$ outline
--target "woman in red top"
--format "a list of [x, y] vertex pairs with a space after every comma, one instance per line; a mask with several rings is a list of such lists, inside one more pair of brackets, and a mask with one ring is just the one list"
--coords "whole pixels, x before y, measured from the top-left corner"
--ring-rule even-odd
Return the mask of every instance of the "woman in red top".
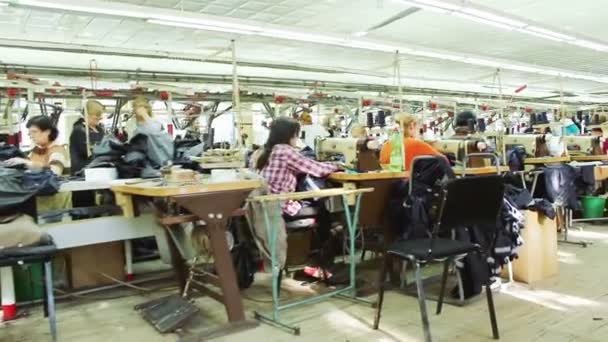
[[[396, 120], [400, 125], [404, 136], [403, 141], [403, 145], [405, 148], [405, 160], [406, 170], [410, 170], [412, 161], [416, 156], [431, 155], [441, 155], [441, 153], [425, 142], [417, 139], [416, 138], [418, 134], [418, 127], [415, 116], [409, 114], [403, 113], [397, 115]], [[383, 145], [380, 155], [380, 164], [385, 165], [390, 164], [390, 158], [392, 150], [392, 143], [389, 141]]]
[[[296, 191], [297, 179], [297, 175], [308, 174], [315, 177], [324, 177], [340, 169], [336, 164], [319, 162], [303, 156], [296, 148], [300, 132], [300, 124], [296, 121], [292, 119], [282, 117], [273, 121], [271, 125], [268, 139], [261, 152], [257, 157], [252, 157], [252, 162], [255, 169], [260, 172], [263, 177], [267, 182], [270, 192], [274, 194], [292, 192]], [[301, 203], [294, 201], [287, 201], [282, 207], [284, 213], [291, 216], [295, 216], [302, 207]]]

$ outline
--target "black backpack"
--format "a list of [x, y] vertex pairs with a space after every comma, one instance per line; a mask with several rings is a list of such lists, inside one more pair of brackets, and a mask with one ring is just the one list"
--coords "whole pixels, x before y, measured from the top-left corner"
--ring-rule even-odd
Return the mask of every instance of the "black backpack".
[[250, 287], [254, 280], [254, 275], [256, 271], [256, 261], [252, 252], [252, 246], [245, 242], [240, 242], [233, 247], [231, 251], [232, 257], [237, 278], [237, 282], [240, 289], [245, 289]]

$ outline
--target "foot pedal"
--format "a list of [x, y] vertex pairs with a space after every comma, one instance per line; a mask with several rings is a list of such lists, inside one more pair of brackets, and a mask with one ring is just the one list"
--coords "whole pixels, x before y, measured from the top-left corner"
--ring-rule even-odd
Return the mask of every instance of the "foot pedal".
[[172, 332], [181, 327], [195, 314], [200, 310], [192, 303], [177, 294], [172, 295], [157, 299], [144, 303], [135, 306], [134, 309], [140, 312], [145, 321], [153, 325], [159, 332], [163, 333]]

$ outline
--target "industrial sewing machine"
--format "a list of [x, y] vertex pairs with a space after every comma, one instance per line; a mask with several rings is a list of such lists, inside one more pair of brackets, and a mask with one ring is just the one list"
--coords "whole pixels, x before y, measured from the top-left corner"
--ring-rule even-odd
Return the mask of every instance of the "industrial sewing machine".
[[601, 145], [600, 141], [600, 137], [596, 136], [563, 136], [561, 141], [565, 144], [569, 154], [574, 155], [601, 155], [603, 154]]
[[369, 143], [374, 141], [367, 138], [329, 138], [319, 137], [315, 139], [315, 151], [317, 160], [322, 161], [343, 161], [346, 167], [360, 172], [375, 171], [381, 168], [379, 162], [376, 149], [371, 148], [373, 144]]
[[505, 151], [511, 147], [516, 146], [522, 146], [526, 152], [526, 156], [531, 157], [544, 157], [549, 156], [549, 150], [546, 141], [545, 136], [541, 134], [514, 134], [512, 135], [506, 135], [502, 136], [503, 144], [504, 148], [503, 151]]
[[465, 156], [471, 153], [475, 153], [482, 152], [477, 149], [477, 144], [478, 140], [466, 139], [455, 139], [444, 139], [435, 141], [430, 143], [433, 147], [450, 158], [452, 155], [456, 162], [456, 163], [460, 163], [464, 161]]

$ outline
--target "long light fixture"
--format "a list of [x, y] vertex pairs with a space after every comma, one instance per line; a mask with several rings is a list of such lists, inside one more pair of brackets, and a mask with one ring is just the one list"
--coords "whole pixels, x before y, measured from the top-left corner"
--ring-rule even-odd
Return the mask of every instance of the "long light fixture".
[[[456, 54], [404, 47], [384, 42], [341, 37], [272, 27], [265, 27], [243, 24], [229, 20], [215, 20], [204, 18], [184, 17], [124, 9], [115, 9], [105, 6], [98, 6], [51, 1], [35, 0], [8, 0], [8, 4], [105, 15], [145, 19], [148, 23], [161, 25], [240, 34], [255, 35], [290, 40], [383, 52], [394, 52], [398, 51], [403, 54], [425, 57], [480, 66], [532, 73], [550, 76], [557, 76], [608, 83], [608, 76], [596, 76], [527, 65], [516, 64], [488, 59], [470, 57]], [[604, 49], [604, 45], [564, 35], [549, 35], [548, 31], [534, 27], [535, 31], [528, 31], [540, 35], [546, 35], [551, 37], [555, 40], [566, 41], [581, 46], [598, 49]], [[438, 6], [444, 1], [434, 0], [399, 0], [400, 2], [417, 3], [422, 3], [426, 6]], [[442, 5], [441, 9], [451, 11], [461, 10], [462, 6], [450, 5]], [[520, 28], [521, 24], [517, 22], [510, 22], [512, 26], [517, 26], [516, 30], [525, 30], [529, 27]], [[509, 25], [507, 20], [502, 20], [500, 24]], [[473, 12], [469, 11], [466, 15], [473, 16]], [[1, 4], [7, 0], [0, 0]]]
[[208, 25], [196, 24], [180, 22], [168, 21], [164, 20], [148, 19], [147, 23], [154, 24], [175, 27], [191, 28], [193, 29], [209, 31], [215, 31], [220, 32], [241, 34], [250, 35], [256, 33], [253, 31], [242, 30], [225, 27], [220, 27]]
[[442, 0], [392, 0], [394, 2], [429, 10], [437, 13], [448, 14], [471, 21], [499, 28], [510, 31], [516, 31], [544, 39], [573, 45], [598, 51], [608, 52], [608, 45], [603, 43], [582, 39], [578, 39], [573, 36], [533, 25], [524, 21], [473, 7], [469, 5], [459, 5], [453, 2]]

